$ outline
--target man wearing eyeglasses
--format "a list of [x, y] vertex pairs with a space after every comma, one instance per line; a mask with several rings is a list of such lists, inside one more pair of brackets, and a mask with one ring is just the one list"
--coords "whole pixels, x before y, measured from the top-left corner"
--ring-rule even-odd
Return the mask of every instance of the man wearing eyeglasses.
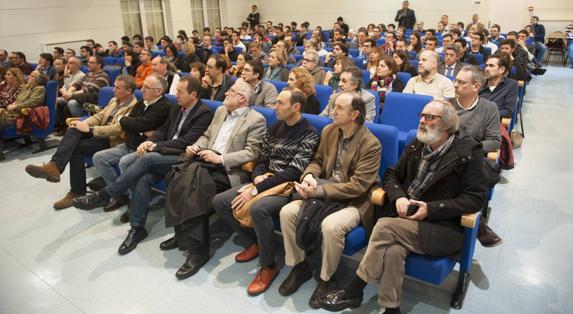
[[[182, 184], [176, 187], [170, 183], [168, 187], [168, 193], [179, 194], [185, 194], [187, 201], [181, 206], [174, 206], [170, 202], [166, 203], [166, 227], [174, 227], [175, 235], [160, 244], [160, 250], [169, 250], [177, 248], [189, 252], [186, 262], [178, 269], [175, 276], [179, 279], [183, 279], [193, 276], [210, 259], [209, 230], [209, 215], [214, 211], [211, 207], [202, 203], [210, 203], [217, 192], [221, 193], [241, 184], [247, 183], [250, 179], [248, 173], [240, 168], [243, 164], [257, 160], [260, 153], [264, 135], [266, 131], [266, 122], [264, 117], [248, 105], [252, 103], [253, 93], [251, 86], [242, 79], [238, 79], [235, 83], [226, 93], [224, 105], [217, 108], [212, 121], [208, 128], [198, 140], [186, 147], [186, 157], [191, 163], [190, 167], [197, 162], [204, 162], [207, 166], [208, 175], [215, 185], [208, 188], [202, 181], [197, 181], [199, 187], [195, 188]], [[206, 198], [196, 193], [207, 194], [212, 193]], [[185, 204], [197, 204], [192, 207]]]
[[[483, 151], [483, 156], [490, 152], [495, 152], [499, 149], [501, 144], [500, 115], [498, 108], [496, 104], [477, 95], [485, 83], [485, 78], [480, 69], [473, 66], [464, 66], [457, 75], [454, 83], [456, 96], [451, 101], [460, 118], [460, 136], [473, 138], [481, 142]], [[480, 222], [478, 234], [478, 239], [483, 246], [488, 247], [496, 246], [502, 243], [502, 239], [490, 228], [485, 224], [485, 217]]]
[[347, 308], [356, 308], [362, 304], [364, 287], [369, 283], [378, 283], [378, 303], [381, 307], [380, 313], [401, 313], [399, 308], [403, 281], [405, 270], [406, 258], [410, 252], [434, 256], [455, 256], [462, 248], [465, 233], [460, 225], [462, 215], [477, 212], [486, 200], [487, 190], [487, 182], [482, 163], [483, 152], [479, 142], [471, 138], [463, 138], [458, 135], [459, 117], [451, 104], [442, 100], [434, 100], [425, 106], [421, 114], [416, 140], [408, 146], [396, 165], [386, 170], [382, 184], [387, 201], [382, 208], [383, 218], [378, 220], [372, 231], [366, 251], [355, 275], [343, 288], [335, 290], [319, 299], [321, 307], [330, 311], [341, 311]]
[[[129, 154], [136, 151], [140, 144], [152, 136], [154, 130], [161, 126], [164, 122], [168, 115], [172, 105], [164, 96], [167, 84], [165, 79], [152, 74], [145, 79], [142, 90], [143, 99], [137, 102], [129, 114], [119, 117], [118, 121], [125, 136], [125, 142], [112, 148], [100, 151], [94, 154], [93, 159], [94, 165], [105, 181], [108, 186], [116, 181], [118, 177], [115, 167], [118, 164], [122, 174], [137, 159], [137, 155]], [[113, 203], [121, 200], [121, 197], [114, 196], [114, 200], [110, 201], [109, 197], [105, 198], [98, 194], [96, 198], [91, 198], [87, 196], [74, 199], [73, 205], [78, 208], [88, 210], [99, 207], [105, 206], [104, 211], [116, 210], [119, 206]], [[127, 222], [127, 216], [123, 216], [122, 221]]]
[[312, 50], [308, 50], [303, 53], [302, 66], [308, 70], [313, 77], [315, 84], [323, 84], [326, 74], [324, 70], [319, 64], [319, 55], [316, 51]]

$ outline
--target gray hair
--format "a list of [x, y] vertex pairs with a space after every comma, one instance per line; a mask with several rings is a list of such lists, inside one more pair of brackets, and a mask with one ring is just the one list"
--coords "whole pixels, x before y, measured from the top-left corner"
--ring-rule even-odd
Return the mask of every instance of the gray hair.
[[35, 81], [37, 86], [43, 86], [49, 81], [49, 77], [46, 73], [39, 71], [35, 71], [37, 74]]
[[234, 86], [236, 90], [236, 92], [243, 95], [247, 100], [248, 105], [250, 106], [254, 101], [254, 97], [255, 97], [252, 86], [245, 81], [241, 78], [240, 78], [235, 81], [235, 82]]
[[355, 84], [357, 86], [355, 90], [360, 91], [362, 87], [363, 84], [362, 79], [362, 70], [356, 67], [352, 67], [343, 71], [343, 74], [347, 72], [351, 74], [351, 79], [350, 77], [351, 84]]
[[472, 75], [472, 83], [475, 84], [480, 84], [480, 87], [483, 87], [485, 83], [485, 77], [483, 73], [479, 67], [478, 66], [470, 65], [466, 65], [461, 68], [460, 71], [466, 72], [470, 72]]
[[159, 88], [163, 89], [162, 90], [162, 93], [166, 93], [167, 92], [168, 84], [166, 79], [161, 76], [154, 74], [152, 74], [148, 76], [151, 77], [159, 84]]
[[303, 58], [307, 58], [312, 59], [318, 66], [319, 56], [318, 52], [310, 50], [309, 51], [305, 51], [303, 54]]
[[128, 74], [121, 74], [123, 75], [119, 75], [116, 79], [116, 81], [120, 81], [123, 82], [125, 90], [126, 89], [130, 89], [132, 94], [133, 93], [134, 93], [137, 88], [136, 82], [134, 77]]
[[460, 124], [460, 120], [456, 110], [451, 103], [445, 100], [440, 100], [434, 99], [432, 102], [440, 103], [442, 105], [441, 120], [442, 124], [442, 128], [447, 130], [449, 134], [454, 134], [458, 132]]

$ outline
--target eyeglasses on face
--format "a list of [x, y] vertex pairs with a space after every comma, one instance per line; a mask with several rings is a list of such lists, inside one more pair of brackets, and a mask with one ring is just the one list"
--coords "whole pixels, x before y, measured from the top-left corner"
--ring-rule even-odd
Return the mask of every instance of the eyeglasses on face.
[[426, 121], [432, 121], [436, 119], [441, 117], [440, 115], [436, 115], [422, 112], [418, 114], [418, 116], [421, 120], [422, 117], [425, 118]]

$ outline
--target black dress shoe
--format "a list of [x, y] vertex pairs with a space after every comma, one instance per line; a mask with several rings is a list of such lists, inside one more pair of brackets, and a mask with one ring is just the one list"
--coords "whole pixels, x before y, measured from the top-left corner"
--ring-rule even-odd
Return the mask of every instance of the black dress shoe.
[[116, 210], [125, 205], [128, 204], [129, 200], [129, 197], [126, 195], [121, 197], [120, 198], [111, 200], [103, 209], [104, 212], [108, 212]]
[[190, 277], [197, 273], [201, 268], [204, 265], [208, 262], [209, 258], [209, 254], [189, 254], [186, 261], [178, 270], [175, 275], [179, 280], [182, 280]]
[[350, 308], [356, 308], [361, 306], [363, 298], [363, 294], [361, 293], [357, 296], [352, 297], [350, 298], [346, 297], [347, 292], [343, 289], [338, 289], [321, 297], [318, 301], [321, 307], [326, 310], [334, 312], [339, 312], [345, 309]]
[[128, 207], [126, 211], [120, 216], [120, 222], [125, 223], [129, 222], [130, 206], [131, 206], [129, 201], [128, 203]]
[[[306, 262], [302, 262], [294, 267], [286, 278], [282, 283], [279, 288], [279, 293], [283, 296], [287, 296], [291, 295], [297, 291], [300, 287], [304, 283], [312, 278], [312, 272], [310, 268]], [[304, 265], [300, 264], [304, 263]]]
[[136, 248], [138, 243], [147, 237], [148, 234], [145, 228], [137, 227], [132, 227], [129, 232], [126, 238], [120, 246], [117, 252], [121, 255], [124, 255], [130, 252]]
[[94, 179], [93, 179], [88, 182], [87, 181], [87, 186], [93, 191], [98, 191], [105, 188], [107, 184], [103, 178], [104, 177], [99, 177]]
[[329, 281], [324, 281], [320, 278], [318, 285], [315, 289], [309, 300], [309, 306], [314, 309], [319, 309], [320, 307], [319, 299], [336, 289], [336, 284], [335, 280], [333, 275], [333, 277], [331, 277]]
[[73, 201], [73, 205], [77, 208], [84, 210], [91, 210], [99, 207], [103, 207], [108, 204], [111, 197], [104, 189], [95, 193], [89, 194], [75, 198]]
[[488, 226], [485, 223], [481, 222], [478, 228], [478, 232], [477, 237], [481, 244], [485, 247], [494, 247], [501, 244], [503, 242], [501, 238]]
[[160, 243], [160, 246], [159, 246], [161, 250], [170, 250], [174, 249], [178, 247], [178, 242], [175, 236], [173, 236], [173, 237]]

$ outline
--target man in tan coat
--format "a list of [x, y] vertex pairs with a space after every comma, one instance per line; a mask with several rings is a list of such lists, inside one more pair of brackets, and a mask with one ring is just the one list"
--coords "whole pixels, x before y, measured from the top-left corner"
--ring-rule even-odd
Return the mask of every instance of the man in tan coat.
[[[359, 94], [352, 92], [340, 93], [334, 103], [333, 123], [323, 130], [319, 147], [312, 161], [301, 176], [301, 183], [296, 183], [296, 190], [305, 199], [321, 199], [343, 203], [345, 207], [327, 216], [321, 223], [322, 237], [322, 266], [319, 283], [308, 304], [314, 308], [319, 308], [318, 299], [335, 288], [334, 275], [345, 245], [345, 235], [361, 223], [370, 231], [374, 223], [374, 210], [369, 201], [369, 192], [377, 182], [381, 153], [381, 145], [377, 138], [364, 126], [366, 112], [364, 100]], [[312, 271], [305, 258], [305, 252], [298, 246], [296, 241], [297, 223], [303, 202], [302, 200], [296, 200], [284, 206], [280, 212], [281, 229], [283, 234], [285, 247], [285, 263], [289, 266], [294, 266], [290, 274], [280, 286], [279, 291], [284, 297], [296, 292], [301, 285], [312, 277]]]
[[133, 94], [136, 88], [135, 78], [128, 75], [119, 75], [114, 84], [114, 96], [105, 108], [95, 115], [83, 121], [72, 121], [51, 160], [42, 166], [28, 165], [25, 170], [33, 177], [45, 179], [50, 182], [60, 182], [60, 175], [70, 162], [70, 183], [71, 189], [64, 198], [54, 203], [54, 209], [62, 209], [71, 207], [73, 198], [86, 194], [86, 176], [83, 156], [90, 156], [99, 151], [113, 147], [123, 142], [121, 126], [118, 121], [120, 117], [128, 114], [137, 101]]

